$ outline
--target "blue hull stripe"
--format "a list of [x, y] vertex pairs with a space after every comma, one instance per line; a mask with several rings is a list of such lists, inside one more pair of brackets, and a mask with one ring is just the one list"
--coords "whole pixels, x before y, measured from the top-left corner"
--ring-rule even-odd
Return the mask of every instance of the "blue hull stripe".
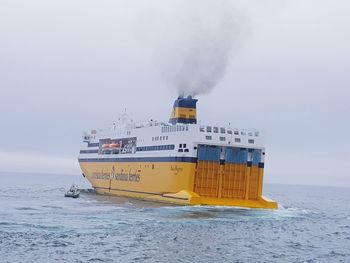
[[191, 157], [134, 157], [132, 158], [81, 158], [77, 160], [80, 162], [180, 162], [195, 163], [197, 162], [197, 158]]
[[94, 153], [98, 153], [99, 152], [98, 148], [97, 150], [80, 150], [80, 154], [85, 154]]
[[88, 147], [98, 147], [99, 145], [99, 143], [88, 143]]

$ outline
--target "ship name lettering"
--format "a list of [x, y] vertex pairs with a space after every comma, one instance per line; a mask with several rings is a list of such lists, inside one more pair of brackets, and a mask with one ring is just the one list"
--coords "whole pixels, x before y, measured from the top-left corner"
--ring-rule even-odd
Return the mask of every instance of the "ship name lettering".
[[182, 167], [178, 167], [176, 164], [175, 166], [171, 166], [170, 170], [176, 175], [183, 171], [183, 168]]

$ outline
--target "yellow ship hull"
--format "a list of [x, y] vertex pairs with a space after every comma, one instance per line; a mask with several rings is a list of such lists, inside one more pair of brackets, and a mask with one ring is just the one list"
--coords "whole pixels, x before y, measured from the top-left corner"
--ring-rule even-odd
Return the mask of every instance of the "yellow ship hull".
[[101, 162], [95, 162], [83, 161], [80, 165], [84, 175], [99, 194], [122, 196], [146, 200], [184, 205], [208, 205], [231, 206], [254, 208], [276, 209], [278, 206], [276, 202], [267, 198], [262, 195], [263, 175], [263, 168], [256, 166], [249, 166], [241, 164], [222, 164], [215, 162], [206, 161], [184, 162], [112, 162], [105, 161]]

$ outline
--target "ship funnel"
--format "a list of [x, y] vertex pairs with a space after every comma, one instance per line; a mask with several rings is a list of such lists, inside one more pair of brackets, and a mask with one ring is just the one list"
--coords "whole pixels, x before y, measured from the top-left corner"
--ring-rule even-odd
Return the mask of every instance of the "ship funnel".
[[177, 97], [179, 98], [175, 100], [172, 113], [169, 121], [171, 124], [182, 123], [190, 124], [195, 124], [197, 123], [196, 110], [196, 104], [198, 100], [194, 99], [190, 96], [186, 97], [188, 98], [181, 97]]

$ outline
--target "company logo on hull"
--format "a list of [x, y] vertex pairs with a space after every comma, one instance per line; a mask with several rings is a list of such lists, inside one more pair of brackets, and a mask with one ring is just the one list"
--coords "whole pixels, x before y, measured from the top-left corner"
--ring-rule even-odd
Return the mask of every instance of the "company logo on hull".
[[103, 173], [105, 172], [99, 173], [93, 173], [92, 176], [93, 179], [108, 180], [124, 181], [135, 182], [140, 182], [141, 178], [141, 175], [139, 170], [137, 170], [134, 172], [131, 171], [131, 170], [119, 173], [116, 173], [115, 170], [114, 165], [111, 173]]

